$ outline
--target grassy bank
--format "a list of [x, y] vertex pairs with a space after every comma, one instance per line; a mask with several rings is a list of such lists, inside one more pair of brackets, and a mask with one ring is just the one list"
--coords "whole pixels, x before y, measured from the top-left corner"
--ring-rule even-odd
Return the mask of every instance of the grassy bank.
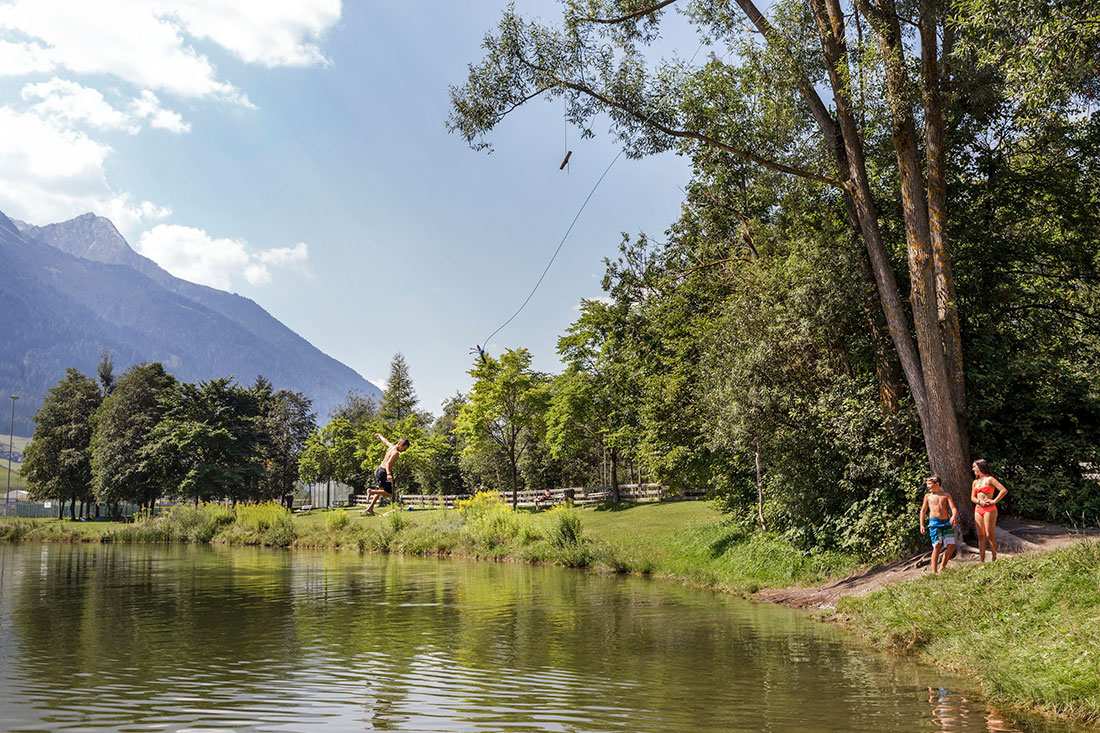
[[594, 568], [605, 571], [651, 574], [746, 595], [764, 587], [813, 584], [853, 570], [856, 560], [838, 553], [803, 553], [777, 536], [750, 531], [728, 523], [706, 502], [688, 502], [653, 504], [594, 510], [557, 509], [538, 513], [515, 511], [485, 495], [457, 510], [396, 512], [384, 517], [362, 517], [358, 511], [335, 510], [292, 516], [276, 505], [242, 506], [234, 510], [217, 505], [181, 506], [159, 516], [130, 524], [49, 520], [10, 520], [0, 523], [0, 539], [40, 541], [126, 543], [198, 542], [368, 551], [424, 555], [473, 557]]
[[1044, 554], [1029, 554], [984, 565], [952, 568], [941, 575], [888, 587], [866, 596], [843, 599], [837, 610], [874, 642], [912, 654], [929, 663], [969, 673], [982, 681], [987, 696], [992, 700], [1091, 721], [1100, 721], [1100, 544], [1091, 541]]

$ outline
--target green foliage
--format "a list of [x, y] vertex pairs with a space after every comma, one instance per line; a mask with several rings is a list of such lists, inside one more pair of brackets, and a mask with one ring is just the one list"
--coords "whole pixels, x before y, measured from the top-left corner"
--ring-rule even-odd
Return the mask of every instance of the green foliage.
[[316, 429], [315, 416], [311, 411], [311, 401], [299, 393], [286, 390], [275, 391], [267, 380], [260, 376], [251, 390], [258, 402], [257, 424], [264, 438], [258, 445], [264, 471], [256, 489], [249, 498], [256, 500], [263, 499], [279, 499], [290, 501], [299, 473], [299, 463], [309, 437]]
[[398, 352], [394, 356], [391, 362], [391, 369], [389, 377], [386, 383], [386, 389], [376, 417], [386, 423], [394, 424], [398, 423], [416, 415], [416, 407], [419, 401], [416, 395], [410, 375], [407, 363], [402, 353]]
[[37, 500], [56, 500], [62, 502], [90, 498], [92, 473], [90, 455], [93, 416], [101, 401], [101, 394], [96, 383], [77, 370], [69, 367], [65, 377], [49, 391], [34, 418], [35, 426], [34, 436], [24, 453], [20, 474], [30, 488], [30, 495]]
[[272, 502], [253, 505], [238, 505], [235, 510], [236, 516], [235, 523], [247, 531], [261, 532], [279, 527], [288, 523], [290, 519], [290, 512], [282, 505]]
[[113, 530], [106, 536], [105, 541], [117, 542], [162, 543], [166, 542], [209, 543], [226, 527], [234, 523], [235, 515], [233, 510], [220, 504], [206, 503], [198, 505], [178, 505], [155, 517], [145, 516], [132, 525]]
[[461, 407], [456, 422], [456, 432], [464, 439], [463, 458], [476, 465], [487, 458], [507, 465], [510, 485], [514, 493], [519, 488], [519, 465], [529, 447], [539, 439], [544, 429], [544, 416], [548, 400], [547, 377], [531, 368], [531, 353], [525, 349], [508, 350], [498, 359], [491, 357], [477, 360], [469, 373], [475, 381], [466, 404]]
[[564, 548], [581, 544], [583, 532], [581, 520], [578, 512], [575, 508], [565, 505], [558, 505], [541, 517], [541, 523], [545, 529], [546, 538], [555, 547]]
[[958, 55], [973, 60], [980, 68], [1002, 80], [1018, 115], [1047, 118], [1083, 107], [1100, 96], [1100, 10], [1095, 2], [1049, 2], [1044, 0], [955, 0], [951, 4], [953, 21], [960, 39]]
[[176, 384], [176, 379], [166, 372], [158, 361], [151, 364], [134, 365], [114, 382], [112, 388], [95, 413], [90, 447], [93, 487], [96, 501], [110, 505], [125, 502], [144, 504], [153, 502], [165, 490], [152, 449], [152, 433], [164, 415], [164, 401]]
[[390, 512], [386, 519], [386, 523], [390, 531], [395, 535], [400, 533], [409, 526], [410, 521], [404, 512], [398, 511]]
[[507, 548], [514, 543], [521, 545], [529, 545], [541, 536], [530, 514], [516, 511], [500, 500], [499, 495], [495, 492], [480, 492], [470, 499], [459, 501], [457, 505], [458, 510], [464, 521], [464, 531], [472, 545], [480, 553], [495, 556], [506, 554]]
[[343, 529], [348, 526], [350, 521], [347, 512], [340, 510], [337, 510], [326, 513], [324, 521], [326, 528], [330, 531], [335, 531]]
[[150, 450], [166, 485], [173, 487], [175, 496], [187, 500], [206, 500], [218, 498], [246, 499], [257, 495], [264, 476], [264, 455], [270, 450], [271, 438], [260, 425], [261, 404], [259, 393], [239, 387], [226, 377], [197, 384], [182, 383], [169, 393], [165, 400], [165, 415], [152, 432]]

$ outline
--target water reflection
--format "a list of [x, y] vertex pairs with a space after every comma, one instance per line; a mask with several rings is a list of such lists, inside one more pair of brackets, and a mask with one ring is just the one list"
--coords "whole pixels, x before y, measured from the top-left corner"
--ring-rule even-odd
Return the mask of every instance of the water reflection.
[[387, 558], [346, 553], [293, 553], [206, 547], [132, 547], [0, 545], [0, 705], [4, 730], [317, 730], [762, 731], [1061, 730], [1035, 721], [1007, 720], [952, 691], [965, 688], [948, 676], [855, 647], [840, 632], [793, 612], [654, 581], [512, 565]]
[[1026, 721], [1015, 721], [980, 699], [972, 699], [956, 691], [952, 691], [942, 687], [928, 687], [929, 702], [932, 706], [933, 712], [932, 719], [937, 729], [946, 730], [984, 730], [993, 733], [1020, 733], [1031, 730], [1038, 730], [1033, 725], [1029, 726]]

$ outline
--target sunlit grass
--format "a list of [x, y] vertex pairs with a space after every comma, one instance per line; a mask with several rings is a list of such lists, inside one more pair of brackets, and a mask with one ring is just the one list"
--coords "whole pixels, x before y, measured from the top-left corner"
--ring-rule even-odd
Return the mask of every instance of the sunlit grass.
[[1090, 540], [1062, 550], [1001, 559], [994, 563], [951, 567], [940, 575], [884, 588], [866, 596], [841, 600], [838, 610], [854, 617], [853, 624], [877, 643], [916, 654], [936, 664], [972, 672], [984, 681], [987, 694], [995, 700], [1034, 706], [1080, 718], [1100, 720], [1100, 544]]

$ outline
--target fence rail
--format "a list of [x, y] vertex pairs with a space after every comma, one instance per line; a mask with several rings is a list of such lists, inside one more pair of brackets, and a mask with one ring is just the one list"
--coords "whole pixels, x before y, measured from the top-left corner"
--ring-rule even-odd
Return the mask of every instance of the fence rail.
[[[584, 506], [605, 503], [611, 500], [612, 486], [596, 487], [572, 487], [549, 490], [550, 496], [546, 498], [544, 492], [535, 490], [517, 492], [517, 505], [521, 507], [546, 507], [564, 503], [569, 496], [575, 505]], [[703, 499], [707, 490], [687, 490], [680, 492], [671, 492], [668, 487], [657, 484], [624, 484], [619, 487], [621, 501], [636, 503]], [[406, 506], [421, 508], [455, 508], [458, 501], [470, 498], [470, 494], [452, 495], [410, 494], [398, 494], [398, 502]], [[369, 497], [362, 494], [355, 494], [352, 505], [363, 506], [369, 503]], [[512, 503], [512, 491], [498, 491], [501, 502]]]

